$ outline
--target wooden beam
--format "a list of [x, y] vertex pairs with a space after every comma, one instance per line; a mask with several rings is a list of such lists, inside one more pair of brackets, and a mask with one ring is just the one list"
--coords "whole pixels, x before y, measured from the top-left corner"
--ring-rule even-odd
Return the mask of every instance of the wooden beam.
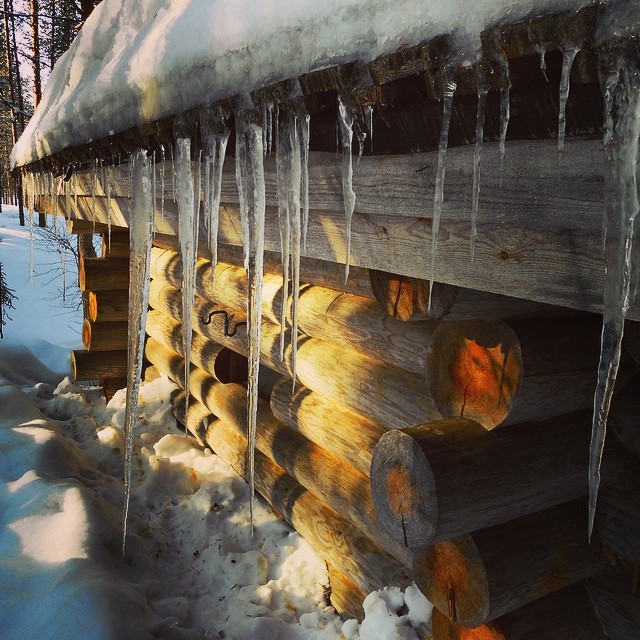
[[126, 351], [128, 342], [128, 325], [126, 321], [94, 323], [87, 319], [84, 319], [82, 327], [82, 336], [83, 346], [89, 351]]
[[[372, 493], [380, 524], [394, 539], [413, 549], [425, 548], [433, 543], [496, 524], [585, 495], [587, 491], [587, 471], [591, 416], [587, 411], [578, 414], [488, 431], [476, 422], [462, 418], [445, 420], [387, 432], [380, 439], [374, 450], [370, 473]], [[613, 449], [611, 463], [617, 459]]]
[[79, 265], [79, 286], [82, 292], [97, 291], [102, 291], [123, 290], [128, 289], [129, 281], [129, 260], [120, 258], [99, 258], [81, 257]]
[[[449, 149], [444, 214], [441, 225], [434, 277], [437, 282], [584, 310], [602, 312], [605, 269], [601, 246], [602, 154], [601, 141], [573, 139], [566, 150], [577, 157], [565, 156], [564, 169], [557, 170], [554, 141], [513, 142], [508, 145], [509, 160], [501, 190], [497, 144], [486, 143], [483, 169], [482, 202], [487, 210], [480, 213], [475, 258], [470, 262], [468, 213], [471, 199], [470, 190], [473, 148]], [[377, 166], [362, 167], [362, 173], [372, 184], [369, 197], [366, 186], [356, 186], [357, 202], [372, 201], [372, 206], [357, 208], [352, 225], [351, 265], [425, 279], [430, 279], [431, 216], [433, 197], [432, 185], [437, 153], [394, 157], [370, 157]], [[338, 159], [318, 158], [317, 164], [332, 162], [328, 191], [334, 194], [325, 205], [323, 197], [310, 213], [307, 257], [338, 263], [345, 261], [344, 223]], [[237, 204], [226, 202], [221, 211], [220, 243], [238, 246], [243, 245]], [[177, 207], [168, 197], [163, 218], [156, 212], [156, 232], [177, 235]], [[272, 206], [267, 211], [266, 250], [279, 253], [280, 239], [276, 213]], [[122, 196], [112, 198], [112, 218], [115, 224], [128, 224], [129, 200]], [[77, 209], [71, 199], [76, 217], [92, 219], [91, 196], [79, 196]], [[107, 221], [103, 198], [98, 198], [98, 221]], [[629, 319], [640, 320], [640, 300], [630, 308]], [[391, 193], [400, 185], [395, 199], [384, 197], [386, 188]], [[231, 173], [225, 178], [233, 192]], [[414, 178], [428, 184], [412, 185]], [[396, 175], [411, 176], [408, 183]], [[317, 179], [322, 182], [322, 171], [317, 170]], [[313, 159], [311, 183], [315, 180]], [[397, 161], [401, 168], [391, 166]]]
[[128, 317], [129, 293], [127, 288], [120, 290], [98, 291], [88, 291], [88, 316], [91, 321], [99, 323], [103, 322], [126, 321]]
[[459, 624], [469, 627], [475, 627], [519, 608], [538, 598], [595, 575], [607, 565], [606, 557], [599, 541], [587, 542], [587, 503], [581, 500], [565, 504], [467, 535], [438, 543], [428, 549], [416, 554], [414, 568], [416, 584], [437, 609]]

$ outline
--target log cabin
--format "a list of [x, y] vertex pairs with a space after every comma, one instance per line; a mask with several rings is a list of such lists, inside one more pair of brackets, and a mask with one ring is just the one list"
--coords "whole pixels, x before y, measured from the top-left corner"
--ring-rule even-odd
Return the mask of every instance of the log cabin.
[[[132, 406], [140, 376], [168, 375], [183, 391], [173, 397], [174, 414], [190, 434], [233, 466], [324, 558], [330, 571], [332, 603], [340, 613], [361, 618], [364, 594], [387, 585], [416, 584], [435, 603], [432, 638], [639, 638], [638, 427], [640, 304], [612, 275], [633, 239], [633, 218], [637, 212], [638, 106], [640, 102], [640, 22], [635, 2], [548, 2], [500, 14], [506, 3], [488, 1], [447, 20], [406, 0], [414, 18], [390, 34], [379, 29], [390, 3], [349, 3], [349, 39], [337, 53], [290, 49], [296, 16], [284, 15], [269, 37], [281, 36], [284, 55], [265, 66], [269, 43], [248, 41], [210, 61], [187, 57], [180, 74], [153, 70], [144, 86], [119, 87], [91, 67], [73, 79], [101, 19], [118, 28], [118, 10], [150, 32], [165, 15], [147, 13], [152, 4], [108, 0], [97, 10], [54, 75], [51, 89], [12, 156], [31, 209], [66, 217], [70, 233], [103, 235], [102, 256], [82, 259], [78, 278], [87, 300], [82, 349], [71, 354], [76, 380], [100, 379], [107, 394], [125, 385]], [[615, 383], [594, 531], [587, 534], [592, 427], [599, 418], [598, 384], [612, 357]], [[131, 64], [137, 50], [109, 52], [103, 69]], [[321, 10], [307, 19], [311, 29], [345, 19], [342, 7], [333, 18]], [[606, 356], [603, 334], [622, 340], [622, 353]], [[240, 64], [240, 75], [223, 71]]]

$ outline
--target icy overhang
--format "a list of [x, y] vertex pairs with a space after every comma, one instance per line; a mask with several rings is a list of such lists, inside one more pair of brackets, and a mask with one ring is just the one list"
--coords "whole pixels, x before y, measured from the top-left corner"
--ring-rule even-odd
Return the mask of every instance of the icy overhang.
[[355, 60], [367, 61], [444, 33], [456, 32], [456, 41], [471, 61], [480, 47], [480, 34], [488, 25], [561, 10], [576, 10], [595, 3], [589, 0], [487, 0], [478, 3], [465, 0], [298, 0], [292, 3], [281, 0], [233, 0], [104, 0], [93, 12], [69, 50], [55, 65], [40, 105], [11, 154], [12, 166], [23, 166], [64, 150], [175, 114], [320, 69]]

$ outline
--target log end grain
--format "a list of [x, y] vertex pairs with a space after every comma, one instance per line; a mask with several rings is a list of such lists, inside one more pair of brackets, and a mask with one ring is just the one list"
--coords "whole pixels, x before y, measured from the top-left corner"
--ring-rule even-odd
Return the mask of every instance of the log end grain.
[[435, 536], [438, 512], [435, 482], [431, 469], [420, 447], [412, 437], [399, 430], [392, 430], [383, 435], [374, 450], [371, 466], [371, 490], [380, 525], [392, 538], [410, 549], [420, 549], [430, 544]]
[[523, 369], [522, 355], [517, 335], [507, 324], [499, 320], [470, 320], [441, 323], [434, 332], [429, 347], [429, 360], [438, 365], [428, 368], [427, 379], [429, 392], [437, 408], [444, 417], [463, 417], [475, 420], [488, 429], [498, 426], [508, 417], [522, 385]]
[[[466, 627], [476, 627], [483, 623], [489, 614], [491, 605], [488, 579], [481, 555], [472, 537], [465, 535], [431, 546], [416, 553], [414, 561], [414, 571], [416, 582], [425, 595], [441, 613], [445, 614], [450, 621], [463, 623]], [[479, 639], [485, 637], [480, 634]], [[486, 638], [494, 638], [490, 635]]]

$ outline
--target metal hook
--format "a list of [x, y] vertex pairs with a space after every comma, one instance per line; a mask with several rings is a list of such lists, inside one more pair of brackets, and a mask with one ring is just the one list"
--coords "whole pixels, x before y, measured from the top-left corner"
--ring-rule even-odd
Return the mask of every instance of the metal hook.
[[234, 314], [230, 314], [225, 310], [219, 309], [221, 310], [215, 310], [210, 312], [207, 319], [201, 316], [200, 319], [203, 325], [207, 325], [211, 324], [212, 318], [215, 315], [223, 315], [224, 319], [224, 335], [227, 337], [232, 337], [236, 335], [237, 331], [240, 326], [246, 326], [248, 322], [244, 321], [238, 322], [230, 329], [230, 325], [234, 317]]

